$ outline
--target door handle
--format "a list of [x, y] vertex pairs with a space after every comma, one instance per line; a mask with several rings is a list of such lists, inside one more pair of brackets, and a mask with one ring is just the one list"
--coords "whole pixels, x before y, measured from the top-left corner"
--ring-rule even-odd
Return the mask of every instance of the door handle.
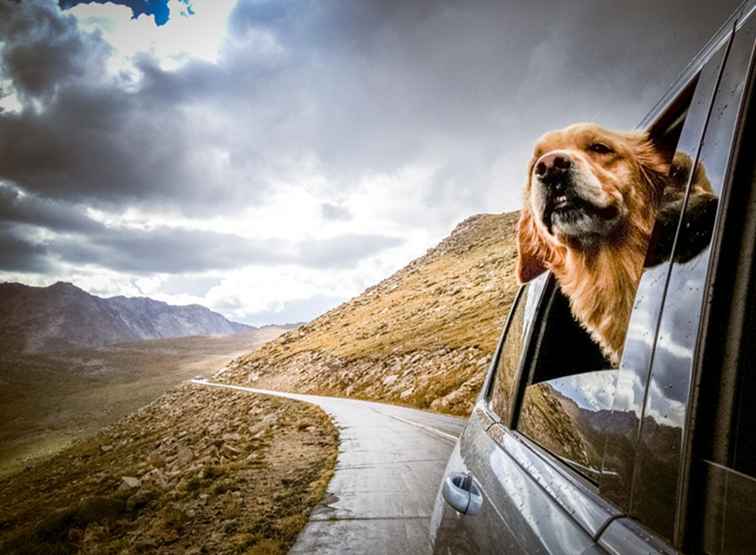
[[457, 511], [463, 514], [475, 514], [479, 512], [482, 504], [482, 495], [480, 490], [474, 482], [472, 475], [468, 473], [464, 473], [452, 472], [445, 479], [442, 491], [445, 501]]

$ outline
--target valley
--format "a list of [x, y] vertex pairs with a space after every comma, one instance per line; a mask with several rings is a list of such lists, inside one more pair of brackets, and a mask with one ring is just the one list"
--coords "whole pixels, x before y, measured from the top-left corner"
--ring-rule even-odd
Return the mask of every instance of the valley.
[[232, 358], [253, 350], [287, 330], [271, 326], [218, 337], [188, 337], [135, 342], [62, 352], [29, 354], [6, 353], [0, 355], [0, 477], [22, 469], [33, 461], [56, 453], [76, 439], [88, 436], [152, 401], [181, 382], [198, 375], [209, 376]]

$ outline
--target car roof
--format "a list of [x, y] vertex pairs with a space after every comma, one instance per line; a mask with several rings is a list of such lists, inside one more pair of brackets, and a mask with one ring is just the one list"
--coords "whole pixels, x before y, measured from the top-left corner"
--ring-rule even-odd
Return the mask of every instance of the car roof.
[[638, 126], [639, 129], [648, 129], [654, 127], [657, 121], [675, 101], [678, 96], [696, 77], [703, 67], [717, 51], [721, 45], [727, 41], [730, 32], [736, 19], [738, 20], [738, 29], [751, 17], [753, 17], [756, 10], [756, 0], [747, 0], [733, 12], [712, 37], [694, 57], [690, 63], [686, 66], [660, 99], [642, 119]]

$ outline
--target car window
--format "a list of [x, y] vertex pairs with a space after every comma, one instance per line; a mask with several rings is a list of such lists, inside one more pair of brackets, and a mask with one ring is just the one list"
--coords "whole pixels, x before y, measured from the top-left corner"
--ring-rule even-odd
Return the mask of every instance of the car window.
[[[667, 287], [673, 265], [670, 259], [678, 229], [682, 226], [680, 219], [670, 218], [668, 213], [656, 223], [645, 267], [639, 283], [625, 340], [622, 360], [618, 371], [611, 420], [611, 429], [607, 428], [603, 463], [599, 486], [601, 496], [670, 539], [674, 518], [681, 439], [679, 430], [669, 430], [669, 421], [685, 416], [680, 402], [661, 410], [657, 405], [653, 414], [644, 412], [649, 397], [657, 398], [659, 384], [651, 384], [650, 374], [653, 364], [660, 319], [663, 315], [665, 293], [676, 294], [688, 289], [684, 286]], [[651, 133], [671, 137], [678, 162], [672, 169], [678, 182], [685, 184], [685, 191], [691, 176], [692, 161], [698, 160], [702, 141], [727, 49], [723, 43], [682, 95], [680, 104], [652, 125]], [[645, 428], [647, 433], [658, 432], [653, 441], [642, 448], [638, 447], [639, 433]], [[671, 212], [681, 210], [683, 205], [668, 196]], [[651, 475], [647, 476], [639, 467], [639, 460]], [[691, 161], [681, 165], [680, 160]], [[685, 382], [674, 385], [676, 389]]]
[[498, 353], [491, 389], [489, 407], [500, 421], [508, 424], [512, 398], [519, 371], [528, 329], [527, 322], [531, 321], [541, 290], [544, 278], [524, 285], [512, 308], [503, 340]]
[[[620, 362], [617, 366], [576, 319], [570, 307], [570, 301], [555, 284], [550, 303], [539, 317], [540, 325], [536, 354], [528, 368], [522, 400], [516, 420], [517, 430], [599, 486], [602, 493], [622, 507], [628, 507], [632, 476], [632, 466], [639, 415], [646, 392], [646, 375], [651, 360], [649, 355], [655, 336], [655, 328], [668, 270], [675, 252], [684, 252], [675, 241], [686, 202], [695, 196], [696, 205], [704, 208], [700, 211], [713, 222], [712, 216], [716, 211], [716, 198], [707, 185], [705, 171], [696, 161], [696, 154], [713, 90], [713, 77], [717, 69], [716, 62], [705, 79], [694, 79], [649, 131], [655, 147], [668, 160], [670, 169], [648, 246], [641, 282], [653, 283], [657, 303], [641, 326], [637, 320], [628, 320], [633, 342]], [[685, 257], [692, 258], [708, 245], [709, 233], [689, 242]], [[629, 306], [636, 304], [635, 289], [631, 287], [627, 291]], [[607, 467], [605, 460], [607, 445], [613, 458]], [[632, 403], [632, 410], [626, 410], [628, 403]], [[701, 82], [704, 90], [697, 90]]]
[[538, 339], [539, 345], [537, 359], [533, 365], [524, 395], [517, 425], [519, 431], [593, 481], [598, 481], [601, 470], [604, 425], [607, 414], [611, 411], [617, 371], [608, 365], [598, 346], [572, 316], [568, 300], [554, 283], [549, 302], [545, 308]]
[[[676, 238], [663, 309], [661, 313], [638, 437], [637, 453], [630, 514], [678, 546], [688, 524], [683, 502], [688, 494], [688, 482], [691, 490], [697, 490], [700, 485], [687, 479], [691, 436], [691, 392], [696, 390], [695, 377], [703, 348], [702, 333], [707, 327], [720, 343], [726, 322], [707, 318], [714, 294], [732, 295], [731, 289], [716, 279], [714, 273], [725, 227], [713, 224], [725, 221], [729, 195], [738, 185], [733, 181], [734, 149], [737, 145], [744, 95], [749, 88], [749, 69], [753, 55], [754, 25], [753, 17], [747, 28], [743, 28], [733, 39], [719, 74], [719, 84], [711, 107], [704, 137], [697, 156], [698, 165], [691, 173], [689, 191], [684, 201], [684, 212]], [[696, 196], [699, 180], [705, 180], [709, 194]], [[747, 155], [750, 160], [754, 153], [751, 149]]]
[[[728, 314], [715, 314], [720, 322], [727, 322], [726, 333], [717, 335], [724, 347], [717, 358], [723, 363], [708, 366], [717, 370], [717, 375], [711, 375], [705, 383], [711, 394], [703, 397], [702, 418], [717, 424], [703, 427], [711, 435], [706, 452], [693, 459], [704, 484], [702, 540], [703, 552], [714, 555], [725, 553], [744, 553], [750, 551], [756, 543], [756, 531], [752, 524], [756, 518], [756, 506], [752, 503], [756, 496], [756, 436], [753, 425], [756, 420], [756, 296], [756, 246], [756, 173], [752, 166], [750, 178], [740, 182], [750, 186], [744, 202], [745, 218], [734, 218], [739, 225], [729, 233], [733, 251], [738, 253], [719, 269], [722, 284], [727, 286], [727, 295], [720, 294], [714, 301], [725, 300]], [[752, 129], [746, 145], [752, 149], [755, 143]]]
[[[751, 74], [742, 87], [735, 87], [731, 90], [751, 90], [749, 102], [743, 113], [740, 140], [735, 141], [739, 148], [728, 195], [723, 197], [724, 205], [720, 237], [711, 255], [714, 275], [708, 310], [704, 309], [703, 342], [701, 362], [697, 367], [700, 384], [695, 404], [698, 409], [693, 417], [695, 434], [690, 440], [689, 517], [684, 520], [692, 522], [687, 535], [691, 550], [713, 555], [752, 552], [756, 541], [756, 505], [752, 502], [756, 495], [756, 435], [752, 427], [756, 419], [756, 273], [756, 161], [752, 155], [756, 146], [756, 104], [753, 93], [753, 63], [751, 59]], [[739, 59], [742, 67], [749, 59]], [[751, 21], [751, 43], [754, 25]]]

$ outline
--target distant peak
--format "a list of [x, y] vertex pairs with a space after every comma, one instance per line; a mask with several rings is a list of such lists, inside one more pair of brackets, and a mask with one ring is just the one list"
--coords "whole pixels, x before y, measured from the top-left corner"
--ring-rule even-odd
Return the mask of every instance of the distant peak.
[[61, 290], [67, 289], [72, 290], [81, 290], [81, 289], [73, 284], [74, 283], [63, 281], [59, 281], [50, 286], [50, 288], [60, 289]]

